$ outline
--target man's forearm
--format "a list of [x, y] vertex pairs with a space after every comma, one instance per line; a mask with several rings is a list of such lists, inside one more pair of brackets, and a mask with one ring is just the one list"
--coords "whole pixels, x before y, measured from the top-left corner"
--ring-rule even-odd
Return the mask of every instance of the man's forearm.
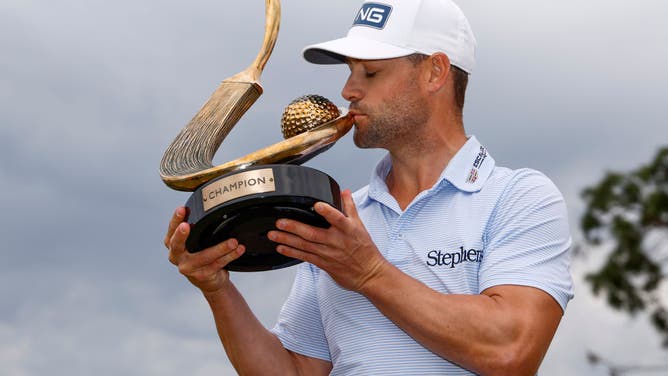
[[298, 374], [294, 361], [290, 354], [282, 345], [278, 338], [262, 325], [248, 306], [245, 300], [233, 284], [229, 281], [227, 286], [218, 292], [204, 295], [211, 308], [216, 325], [218, 334], [230, 360], [238, 372], [245, 375], [294, 375]]
[[488, 294], [472, 295], [447, 295], [435, 291], [390, 265], [378, 278], [369, 282], [362, 292], [380, 311], [417, 341], [442, 357], [480, 374], [487, 375], [533, 375], [546, 351], [561, 316], [561, 311], [557, 303], [543, 292], [529, 287], [513, 286], [502, 286], [497, 288], [503, 295]]

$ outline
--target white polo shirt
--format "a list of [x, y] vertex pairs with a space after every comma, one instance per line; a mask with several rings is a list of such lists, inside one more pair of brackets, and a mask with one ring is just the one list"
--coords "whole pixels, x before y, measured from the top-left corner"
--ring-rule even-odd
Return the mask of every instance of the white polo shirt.
[[[564, 309], [574, 294], [569, 270], [571, 241], [565, 203], [561, 194], [552, 182], [541, 173], [528, 169], [513, 170], [495, 166], [495, 161], [473, 136], [467, 142], [449, 163], [433, 187], [420, 193], [403, 212], [388, 190], [384, 180], [392, 166], [388, 155], [376, 167], [369, 185], [356, 192], [353, 196], [359, 213], [369, 233], [383, 256], [405, 273], [443, 294], [477, 294], [490, 287], [503, 284], [531, 286], [548, 292]], [[302, 263], [299, 267], [292, 290], [272, 330], [287, 349], [308, 356], [331, 361], [333, 365], [332, 375], [467, 375], [471, 373], [434, 354], [415, 341], [381, 313], [362, 295], [342, 288], [325, 272], [310, 264]]]

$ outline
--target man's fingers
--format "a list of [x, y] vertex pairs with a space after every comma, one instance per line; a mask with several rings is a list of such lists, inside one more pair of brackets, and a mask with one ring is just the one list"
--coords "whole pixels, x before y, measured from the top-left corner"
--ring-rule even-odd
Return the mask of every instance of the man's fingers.
[[169, 261], [176, 265], [179, 263], [179, 260], [186, 251], [185, 246], [185, 242], [188, 236], [190, 228], [188, 223], [181, 222], [176, 228], [167, 246], [169, 250]]
[[343, 212], [349, 217], [357, 219], [359, 218], [359, 216], [350, 190], [347, 189], [342, 192], [341, 196], [342, 200]]
[[168, 248], [170, 247], [170, 243], [172, 236], [176, 230], [179, 224], [185, 220], [185, 215], [186, 211], [185, 207], [178, 207], [175, 211], [169, 223], [168, 228], [166, 235], [164, 239], [164, 245]]
[[239, 245], [239, 246], [231, 250], [227, 253], [213, 261], [213, 262], [202, 269], [206, 269], [206, 272], [214, 273], [227, 266], [231, 262], [235, 260], [241, 256], [245, 252], [245, 248], [243, 245]]
[[[297, 237], [310, 242], [322, 244], [326, 242], [327, 238], [326, 229], [313, 226], [289, 219], [279, 219], [276, 223], [276, 227], [280, 230], [289, 233], [297, 235]], [[275, 241], [279, 243], [283, 241]]]
[[239, 245], [236, 239], [229, 239], [216, 245], [195, 253], [188, 253], [187, 257], [183, 258], [182, 262], [178, 263], [179, 269], [184, 275], [207, 267], [214, 263], [220, 258], [230, 253], [233, 253], [239, 246]]
[[[226, 247], [220, 247], [216, 246], [209, 249], [211, 251], [208, 255], [200, 254], [204, 251], [193, 254], [189, 257], [187, 261], [179, 265], [179, 270], [183, 275], [196, 280], [203, 280], [209, 278], [217, 273], [231, 262], [240, 257], [244, 252], [246, 248], [242, 245], [230, 250]], [[217, 254], [219, 257], [212, 259]]]
[[320, 249], [319, 247], [319, 243], [313, 240], [299, 236], [289, 232], [277, 231], [270, 231], [267, 235], [270, 240], [276, 243], [287, 245], [291, 247], [309, 252], [316, 252]]
[[302, 251], [286, 245], [279, 245], [276, 249], [278, 253], [284, 255], [284, 256], [293, 258], [321, 267], [321, 258], [314, 254]]
[[228, 240], [194, 254], [193, 257], [200, 266], [208, 265], [223, 257], [236, 249], [239, 245], [237, 239], [228, 239]]
[[326, 203], [322, 202], [317, 202], [314, 206], [315, 211], [325, 219], [329, 223], [333, 226], [340, 229], [344, 230], [348, 228], [349, 224], [349, 218], [342, 212], [330, 205]]

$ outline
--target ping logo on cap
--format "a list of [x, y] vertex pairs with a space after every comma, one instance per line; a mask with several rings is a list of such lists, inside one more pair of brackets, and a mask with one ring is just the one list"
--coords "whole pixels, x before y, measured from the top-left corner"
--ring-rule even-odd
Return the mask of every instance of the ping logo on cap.
[[363, 4], [356, 17], [352, 25], [360, 25], [367, 26], [379, 29], [383, 29], [391, 12], [392, 7], [384, 4], [376, 3], [367, 3]]

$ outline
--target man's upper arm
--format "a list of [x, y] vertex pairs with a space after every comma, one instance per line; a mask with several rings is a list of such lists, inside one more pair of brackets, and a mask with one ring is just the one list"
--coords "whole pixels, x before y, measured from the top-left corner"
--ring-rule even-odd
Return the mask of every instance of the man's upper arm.
[[551, 295], [540, 289], [528, 286], [510, 285], [498, 285], [485, 290], [481, 293], [495, 300], [499, 308], [498, 312], [501, 317], [500, 323], [508, 333], [512, 333], [507, 340], [522, 344], [518, 347], [514, 346], [521, 354], [512, 354], [524, 359], [530, 359], [532, 364], [539, 364], [544, 356], [556, 331], [563, 314], [561, 306]]
[[324, 376], [329, 375], [332, 369], [332, 365], [331, 362], [316, 358], [310, 357], [290, 351], [289, 352], [293, 358], [299, 372], [299, 375], [306, 376], [317, 376], [322, 375]]
[[519, 170], [508, 185], [487, 226], [485, 250], [479, 273], [480, 291], [499, 285], [517, 285], [530, 286], [544, 291], [552, 296], [563, 309], [573, 296], [573, 286], [570, 274], [570, 252], [571, 240], [566, 207], [563, 197], [554, 184], [541, 173], [531, 170]]

